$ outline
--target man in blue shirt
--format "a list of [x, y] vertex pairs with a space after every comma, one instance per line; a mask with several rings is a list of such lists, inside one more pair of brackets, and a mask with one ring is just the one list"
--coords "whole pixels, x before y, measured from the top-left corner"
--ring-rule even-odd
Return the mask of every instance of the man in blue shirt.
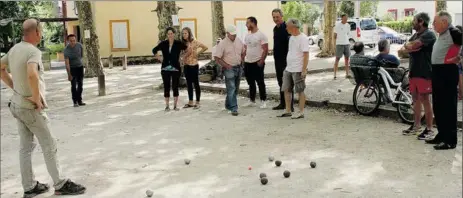
[[381, 61], [384, 60], [387, 62], [386, 66], [389, 67], [397, 67], [400, 65], [400, 61], [399, 60], [396, 56], [389, 54], [390, 50], [390, 45], [388, 40], [384, 39], [383, 39], [378, 42], [378, 49], [380, 53], [376, 56], [376, 59]]

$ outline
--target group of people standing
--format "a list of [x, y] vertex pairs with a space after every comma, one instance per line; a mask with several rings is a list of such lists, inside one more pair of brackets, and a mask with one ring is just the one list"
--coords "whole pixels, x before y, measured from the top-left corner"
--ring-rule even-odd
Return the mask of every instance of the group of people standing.
[[[404, 46], [403, 49], [410, 54], [410, 84], [409, 88], [413, 98], [415, 117], [415, 123], [407, 129], [402, 132], [405, 135], [415, 134], [419, 140], [424, 140], [429, 144], [435, 144], [434, 149], [439, 150], [454, 149], [457, 144], [457, 112], [458, 90], [463, 88], [458, 86], [460, 77], [458, 66], [461, 61], [462, 31], [452, 25], [452, 17], [447, 11], [440, 11], [435, 17], [432, 23], [434, 31], [438, 34], [438, 36], [427, 27], [431, 24], [431, 19], [427, 13], [419, 13], [414, 16], [413, 27], [416, 32]], [[421, 118], [422, 106], [424, 107], [427, 127], [421, 132]], [[434, 119], [437, 126], [438, 132], [436, 136], [432, 129]], [[432, 104], [431, 106], [430, 94], [432, 94]]]
[[[259, 92], [260, 108], [267, 108], [267, 96], [264, 78], [265, 60], [268, 54], [268, 38], [258, 27], [258, 20], [252, 16], [247, 18], [246, 25], [249, 31], [244, 40], [237, 38], [236, 27], [232, 25], [226, 26], [226, 37], [220, 40], [213, 50], [213, 59], [221, 68], [225, 81], [227, 93], [225, 107], [233, 116], [238, 116], [238, 103], [237, 99], [241, 76], [244, 75], [249, 86], [249, 103], [243, 106], [250, 107], [256, 105], [257, 88]], [[309, 47], [305, 34], [299, 31], [301, 25], [297, 19], [289, 19], [287, 25], [283, 19], [283, 12], [279, 9], [274, 9], [271, 14], [276, 25], [274, 31], [274, 50], [275, 66], [278, 82], [281, 89], [280, 104], [272, 109], [286, 111], [278, 117], [291, 117], [295, 119], [304, 118], [305, 93], [305, 78], [307, 71]], [[156, 58], [162, 62], [161, 72], [164, 86], [164, 94], [166, 105], [165, 111], [170, 111], [169, 102], [171, 87], [174, 95], [174, 110], [179, 110], [177, 106], [179, 93], [178, 89], [182, 62], [184, 63], [184, 73], [187, 81], [189, 101], [183, 108], [199, 108], [200, 94], [198, 75], [198, 55], [208, 48], [194, 39], [189, 28], [183, 28], [182, 33], [182, 41], [175, 40], [175, 28], [167, 28], [167, 40], [160, 42], [152, 51]], [[299, 94], [299, 111], [293, 114], [293, 90]], [[196, 92], [196, 103], [193, 105], [193, 87]], [[162, 52], [163, 58], [158, 55], [158, 51]]]

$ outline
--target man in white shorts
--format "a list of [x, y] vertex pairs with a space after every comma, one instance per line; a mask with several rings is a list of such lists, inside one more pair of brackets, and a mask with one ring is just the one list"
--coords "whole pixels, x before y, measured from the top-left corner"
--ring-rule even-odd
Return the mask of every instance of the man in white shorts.
[[[290, 117], [293, 119], [297, 119], [304, 118], [304, 112], [306, 97], [304, 92], [305, 86], [305, 79], [307, 72], [307, 67], [309, 58], [309, 45], [307, 41], [307, 36], [299, 31], [300, 25], [301, 25], [299, 21], [295, 19], [289, 19], [287, 22], [287, 31], [291, 36], [289, 41], [289, 45], [287, 59], [287, 66], [284, 72], [283, 77], [282, 91], [284, 91], [285, 95], [285, 112], [277, 117]], [[293, 89], [299, 96], [299, 112], [292, 114], [291, 111], [291, 97]]]

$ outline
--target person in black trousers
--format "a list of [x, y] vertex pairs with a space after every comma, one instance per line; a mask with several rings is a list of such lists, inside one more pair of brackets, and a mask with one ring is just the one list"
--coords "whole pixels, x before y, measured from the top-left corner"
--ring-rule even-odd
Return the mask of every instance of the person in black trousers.
[[68, 76], [68, 79], [71, 83], [71, 90], [74, 107], [77, 107], [87, 105], [82, 101], [83, 83], [84, 73], [84, 69], [82, 61], [83, 53], [83, 46], [77, 42], [75, 35], [71, 34], [67, 36], [69, 43], [64, 50], [65, 63]]
[[[274, 41], [274, 46], [273, 53], [276, 73], [278, 84], [280, 88], [280, 102], [278, 106], [271, 108], [274, 110], [281, 110], [285, 109], [285, 101], [284, 92], [281, 92], [283, 74], [285, 69], [287, 65], [286, 58], [288, 53], [289, 39], [291, 35], [287, 32], [286, 28], [286, 24], [283, 20], [283, 14], [282, 10], [277, 8], [272, 11], [273, 22], [274, 21], [276, 25], [273, 30], [274, 36], [273, 35]], [[291, 92], [291, 110], [294, 110], [293, 106], [294, 92]]]
[[448, 12], [442, 11], [436, 15], [433, 23], [434, 29], [439, 35], [436, 42], [433, 47], [433, 51], [431, 56], [432, 66], [432, 89], [433, 107], [438, 133], [434, 138], [427, 139], [425, 143], [437, 144], [433, 147], [437, 150], [444, 150], [456, 148], [457, 142], [457, 99], [458, 95], [457, 88], [459, 77], [457, 64], [461, 58], [458, 54], [462, 44], [462, 32], [451, 25], [452, 18]]
[[[198, 109], [200, 105], [200, 100], [201, 92], [199, 84], [199, 74], [198, 55], [204, 52], [208, 49], [205, 45], [194, 39], [191, 29], [188, 27], [182, 28], [182, 39], [183, 43], [188, 47], [184, 52], [182, 58], [184, 66], [184, 73], [187, 83], [188, 94], [189, 100], [188, 104], [185, 105], [184, 108], [189, 108], [193, 107], [196, 109]], [[196, 97], [196, 102], [197, 103], [193, 104], [193, 86], [195, 91]], [[202, 49], [198, 52], [198, 48]]]
[[[166, 106], [164, 111], [170, 111], [169, 102], [170, 94], [170, 90], [172, 86], [174, 98], [174, 110], [179, 110], [177, 107], [179, 92], [179, 83], [181, 71], [180, 63], [179, 61], [181, 52], [187, 49], [187, 46], [183, 43], [181, 41], [175, 40], [175, 29], [171, 27], [166, 28], [167, 40], [161, 41], [157, 46], [153, 48], [152, 52], [161, 63], [162, 61], [161, 72], [164, 88], [164, 94]], [[162, 58], [157, 54], [158, 50], [162, 52]]]

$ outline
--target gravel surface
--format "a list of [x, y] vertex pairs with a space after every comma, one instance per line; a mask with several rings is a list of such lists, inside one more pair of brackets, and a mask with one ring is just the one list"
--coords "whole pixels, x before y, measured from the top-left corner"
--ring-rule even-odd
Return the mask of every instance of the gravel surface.
[[[333, 110], [307, 108], [306, 118], [301, 120], [279, 119], [274, 117], [279, 113], [268, 109], [240, 108], [241, 115], [233, 117], [223, 110], [224, 95], [203, 93], [201, 110], [183, 109], [177, 112], [164, 113], [162, 92], [152, 88], [160, 84], [159, 67], [130, 67], [126, 72], [119, 69], [107, 70], [107, 96], [97, 97], [96, 79], [84, 79], [84, 98], [88, 106], [72, 108], [68, 81], [64, 71], [47, 72], [49, 111], [53, 132], [57, 139], [61, 166], [64, 174], [88, 187], [87, 194], [78, 197], [98, 198], [103, 197], [125, 198], [144, 197], [147, 190], [152, 190], [155, 198], [188, 197], [194, 198], [279, 197], [462, 197], [462, 173], [461, 144], [454, 150], [438, 152], [413, 137], [405, 137], [399, 132], [408, 126], [387, 119], [358, 116], [351, 113], [340, 113]], [[1, 90], [1, 197], [20, 197], [22, 193], [20, 181], [18, 159], [18, 147], [19, 141], [14, 120], [5, 106], [11, 90]], [[51, 184], [39, 146], [32, 157], [37, 180]], [[265, 186], [260, 183], [258, 175], [265, 172], [269, 181]], [[268, 160], [269, 155], [284, 163], [278, 168]], [[186, 100], [186, 91], [181, 91], [181, 107]], [[283, 170], [291, 171], [291, 178], [283, 178]], [[311, 160], [317, 163], [316, 168], [310, 168]], [[189, 165], [185, 165], [184, 159], [192, 160]], [[41, 197], [55, 197], [49, 193]], [[246, 99], [240, 98], [239, 103], [243, 103]]]

